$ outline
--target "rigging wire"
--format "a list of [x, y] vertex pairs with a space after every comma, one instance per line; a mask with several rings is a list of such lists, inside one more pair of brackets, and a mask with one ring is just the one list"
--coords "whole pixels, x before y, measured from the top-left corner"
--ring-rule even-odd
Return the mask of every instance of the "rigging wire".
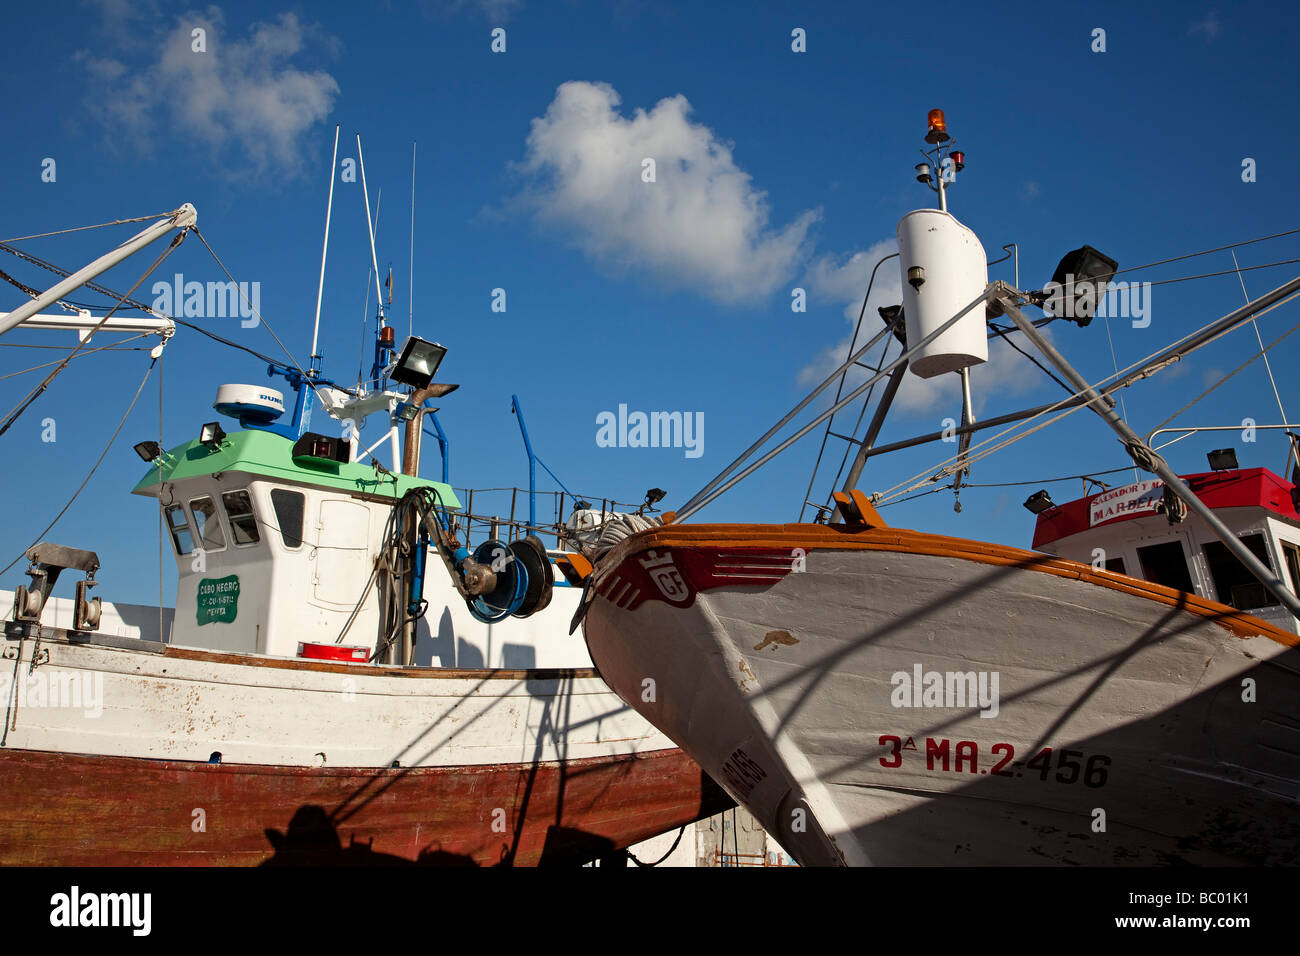
[[189, 230], [189, 226], [176, 235], [148, 268], [136, 281], [126, 294], [119, 298], [118, 303], [102, 317], [94, 328], [89, 330], [56, 368], [26, 397], [12, 411], [0, 427], [0, 435], [4, 434], [18, 418], [46, 389], [54, 379], [108, 321], [128, 295], [134, 292], [148, 277], [183, 241]]
[[988, 327], [1013, 349], [1023, 355], [1055, 382], [1067, 391], [1074, 391], [1066, 383], [1059, 378], [1031, 354], [1018, 346], [1010, 338], [1008, 333], [1019, 330], [1012, 328], [1004, 328], [991, 322], [987, 322]]
[[15, 242], [100, 228], [116, 225], [163, 219], [173, 215], [172, 211], [158, 214], [118, 220], [86, 226], [76, 227], [39, 234], [11, 238], [0, 240], [0, 242]]
[[[1258, 345], [1263, 352], [1264, 363], [1278, 406], [1282, 422], [1288, 422], [1288, 418], [1283, 405], [1263, 343], [1261, 334], [1256, 320], [1252, 315], [1251, 323], [1255, 333]], [[1245, 300], [1248, 304], [1250, 299], [1244, 283], [1234, 251], [1231, 252], [1235, 267], [1238, 266], [1238, 277]], [[1285, 476], [1294, 448], [1293, 443], [1288, 442], [1287, 460], [1282, 472]]]
[[[874, 384], [866, 393], [858, 418], [851, 434], [856, 435], [861, 426], [871, 402], [876, 386]], [[832, 483], [832, 489], [837, 486], [846, 466], [850, 452], [854, 450], [853, 442], [846, 442], [842, 459]], [[877, 361], [877, 367], [882, 367], [889, 350], [891, 339], [886, 339], [881, 353]], [[828, 508], [834, 494], [828, 495], [827, 502]], [[802, 520], [803, 507], [801, 507], [800, 518]], [[828, 418], [828, 434], [830, 420]], [[811, 480], [810, 482], [809, 494], [811, 491]]]
[[293, 367], [242, 344], [223, 337], [200, 326], [175, 317], [167, 317], [177, 324], [197, 332], [209, 338], [232, 348], [240, 350], [252, 355], [264, 362], [287, 370]]
[[[81, 358], [102, 351], [151, 351], [147, 348], [139, 347], [127, 349], [118, 347], [124, 342], [134, 341], [147, 336], [153, 333], [143, 333], [123, 340], [113, 345], [84, 351], [74, 357]], [[59, 364], [57, 361], [45, 363], [29, 368], [0, 375], [0, 380], [2, 380], [21, 375]], [[62, 349], [64, 347], [53, 346], [49, 347]], [[25, 347], [14, 345], [13, 347]]]
[[[91, 350], [91, 352], [106, 351], [151, 351], [146, 347], [119, 348], [124, 343], [156, 333], [148, 331], [122, 340], [112, 346], [104, 346]], [[7, 343], [0, 343], [0, 347], [6, 348], [29, 349], [42, 349], [66, 351], [66, 346]]]
[[293, 367], [300, 375], [303, 383], [308, 384], [316, 394], [323, 406], [329, 407], [316, 383], [302, 368], [265, 319], [252, 305], [244, 293], [243, 288], [236, 283], [233, 277], [207, 241], [196, 225], [192, 229], [229, 281], [239, 289], [240, 296], [244, 303], [257, 318], [288, 358]]
[[[159, 455], [155, 462], [158, 472], [159, 494], [158, 498], [159, 506], [157, 514], [158, 522], [158, 591], [159, 597], [158, 606], [159, 642], [163, 643], [167, 642], [164, 632], [164, 583], [163, 560], [163, 521], [162, 492], [163, 456]], [[158, 448], [165, 448], [163, 441], [163, 416], [164, 402], [162, 357], [160, 354], [158, 368]]]
[[[72, 272], [25, 251], [12, 246], [4, 241], [0, 241], [0, 250], [8, 253], [22, 260], [65, 278], [73, 274]], [[114, 300], [118, 300], [133, 309], [137, 309], [149, 314], [158, 315], [151, 307], [127, 296], [121, 296], [117, 293], [92, 280], [83, 283], [83, 287], [103, 294]]]
[[[199, 333], [223, 345], [246, 352], [267, 363], [287, 370], [294, 366], [270, 357], [245, 345], [226, 338], [179, 317], [169, 315], [146, 304], [94, 282], [86, 282], [86, 287], [112, 298], [123, 305], [156, 317], [166, 319]], [[7, 247], [0, 240], [0, 251], [5, 251], [66, 278], [71, 272], [23, 251]], [[21, 283], [0, 270], [0, 279], [7, 280], [33, 297], [40, 296], [40, 292]], [[57, 303], [66, 308], [73, 306], [89, 310], [101, 308], [103, 304], [93, 305], [65, 299]], [[12, 346], [13, 347], [52, 348], [64, 348], [61, 346], [32, 346]]]
[[69, 500], [54, 518], [18, 556], [0, 571], [0, 575], [5, 574], [24, 558], [31, 548], [38, 544], [71, 507], [105, 458], [130, 415], [154, 367], [160, 359], [152, 359], [130, 403], [99, 457]]
[[[898, 257], [901, 253], [895, 253], [879, 259], [873, 268], [857, 321], [855, 326], [855, 330], [847, 353], [850, 357], [854, 354], [856, 343], [861, 327], [877, 271], [884, 262]], [[800, 507], [800, 519], [806, 506], [806, 502], [812, 491], [835, 415], [827, 420], [826, 428], [805, 496], [805, 504]], [[842, 392], [849, 369], [847, 367], [841, 376], [833, 404], [837, 403], [842, 396]], [[863, 412], [870, 401], [870, 392], [864, 404]], [[888, 349], [888, 342], [886, 342], [886, 353]]]
[[1078, 480], [1089, 480], [1100, 476], [1120, 473], [1130, 470], [1131, 464], [1122, 467], [1101, 471], [1095, 471], [1083, 474], [1027, 481], [964, 484], [963, 487], [985, 487], [989, 488], [1047, 484]]
[[[992, 443], [1060, 407], [1071, 399], [1083, 396], [1085, 392], [1081, 390], [1029, 418], [1014, 424], [969, 450], [967, 456], [967, 463], [973, 463], [1025, 438], [1032, 434], [1085, 408], [1090, 406], [1086, 403], [1077, 405], [1050, 419], [1039, 424], [1020, 435], [1016, 435], [973, 456], [969, 453]], [[939, 474], [905, 488], [902, 487], [937, 469], [929, 468], [872, 497], [874, 501], [891, 500], [890, 496], [903, 495], [936, 480], [944, 474], [944, 470], [960, 460], [963, 456], [958, 455], [949, 458], [937, 466]], [[1120, 375], [1151, 361], [1162, 352], [1174, 348], [1208, 328], [1213, 323], [1209, 323], [1201, 329], [1192, 332], [1163, 349], [1159, 350], [1125, 368]], [[1300, 292], [1296, 292], [1260, 311], [1258, 315], [1263, 315], [1300, 296]], [[1177, 412], [1158, 427], [1162, 427], [1194, 404], [1219, 385], [1221, 381]], [[1229, 330], [1225, 330], [1212, 338], [1200, 343], [1196, 348], [1184, 354], [1190, 354], [1227, 334]], [[1270, 349], [1300, 328], [1298, 323], [1268, 346]], [[1095, 389], [1120, 377], [1112, 374], [1091, 386]], [[1149, 370], [1144, 377], [1155, 374], [1172, 362]], [[1240, 368], [1232, 373], [1234, 376]]]
[[[1229, 380], [1235, 376], [1282, 341], [1300, 329], [1299, 323], [1277, 338], [1266, 347], [1261, 347], [1261, 351], [1253, 355], [1231, 372], [1221, 378], [1195, 398], [1166, 419], [1159, 423], [1153, 431], [1164, 427]], [[1283, 422], [1287, 421], [1284, 413]]]
[[1255, 243], [1292, 235], [1300, 233], [1300, 228], [1274, 234], [1241, 241], [1198, 252], [1190, 253], [1140, 265], [1117, 270], [1109, 274], [1096, 277], [1100, 279], [1109, 279], [1115, 275], [1206, 255]]
[[[1108, 279], [1120, 274], [1153, 267], [1256, 243], [1298, 234], [1300, 228], [1245, 240], [1206, 250], [1185, 254], [1119, 270], [1097, 278]], [[1073, 392], [1070, 386], [1061, 379], [1031, 354], [1015, 344], [1008, 334], [1017, 330], [1002, 327], [988, 321], [988, 327], [999, 337], [1018, 352], [1027, 358], [1050, 378], [1067, 391]], [[824, 452], [826, 442], [831, 431], [834, 415], [828, 422], [805, 496], [805, 503], [801, 508], [801, 516], [811, 494]], [[896, 257], [898, 253], [880, 260], [873, 271], [863, 303], [850, 347], [850, 354], [857, 337], [875, 276], [875, 269], [889, 258]], [[1231, 272], [1216, 272], [1182, 277], [1149, 283], [1153, 286], [1232, 274]], [[1300, 259], [1292, 259], [1248, 267], [1242, 270], [1239, 266], [1235, 273], [1240, 278], [1241, 271], [1250, 271], [1300, 262]], [[1116, 377], [1118, 377], [1118, 367], [1109, 322], [1109, 316], [1107, 316], [1107, 329], [1113, 365], [1116, 369]], [[1124, 397], [1120, 395], [1121, 411], [1125, 421], [1127, 421], [1127, 411]], [[868, 394], [858, 421], [859, 426], [872, 396]], [[1041, 327], [1061, 317], [1050, 316], [1046, 320], [1033, 323]], [[845, 375], [841, 377], [840, 388], [842, 390], [844, 378], [847, 374], [847, 369]], [[848, 449], [846, 448], [844, 461], [847, 461]], [[843, 461], [839, 472], [843, 472]], [[1284, 411], [1283, 420], [1287, 420]], [[1278, 405], [1281, 409], [1280, 397]], [[836, 401], [841, 397], [837, 394]], [[1274, 384], [1275, 396], [1277, 390]], [[1243, 292], [1245, 291], [1243, 279]], [[1234, 252], [1234, 263], [1236, 263]]]
[[[953, 482], [949, 484], [935, 487], [909, 496], [880, 503], [876, 506], [881, 508], [899, 504], [929, 495], [954, 488]], [[962, 485], [965, 487], [976, 487], [978, 486]]]
[[[1116, 377], [1119, 373], [1117, 358], [1114, 346], [1109, 314], [1104, 315], [1109, 347], [1112, 358], [1112, 364]], [[1121, 393], [1120, 398], [1121, 417], [1124, 423], [1128, 424], [1126, 403], [1125, 396]], [[1139, 473], [1135, 462], [1133, 467], [1134, 481], [1139, 481]]]
[[1244, 267], [1238, 269], [1199, 274], [1170, 279], [1162, 280], [1146, 283], [1147, 285], [1154, 286], [1194, 280], [1199, 279], [1237, 274], [1241, 272], [1250, 271], [1300, 263], [1300, 257], [1263, 264]]

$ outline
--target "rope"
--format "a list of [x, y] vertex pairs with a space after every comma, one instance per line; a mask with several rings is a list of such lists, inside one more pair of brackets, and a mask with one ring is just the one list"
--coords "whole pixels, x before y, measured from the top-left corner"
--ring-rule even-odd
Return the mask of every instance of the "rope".
[[104, 459], [131, 413], [158, 359], [152, 359], [125, 413], [99, 457], [67, 503], [30, 545], [26, 548], [0, 572], [0, 576], [5, 574], [26, 555], [30, 548], [38, 544], [70, 508]]
[[640, 867], [653, 867], [662, 863], [670, 857], [679, 844], [687, 826], [683, 825], [679, 830], [677, 837], [668, 851], [660, 858], [652, 863], [646, 863], [637, 858], [630, 849], [626, 851], [628, 856], [634, 864]]

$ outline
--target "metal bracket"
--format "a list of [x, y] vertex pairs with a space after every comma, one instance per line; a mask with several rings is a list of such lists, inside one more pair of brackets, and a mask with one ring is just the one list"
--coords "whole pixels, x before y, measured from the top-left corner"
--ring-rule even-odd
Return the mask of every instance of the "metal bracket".
[[88, 577], [78, 584], [76, 629], [81, 630], [81, 622], [94, 620], [90, 630], [97, 628], [101, 609], [99, 598], [85, 602], [85, 588], [95, 586], [94, 575], [101, 565], [95, 552], [44, 542], [30, 548], [26, 555], [31, 564], [26, 573], [33, 579], [31, 588], [20, 586], [15, 589], [14, 615], [16, 620], [39, 624], [45, 606], [62, 570], [82, 570]]

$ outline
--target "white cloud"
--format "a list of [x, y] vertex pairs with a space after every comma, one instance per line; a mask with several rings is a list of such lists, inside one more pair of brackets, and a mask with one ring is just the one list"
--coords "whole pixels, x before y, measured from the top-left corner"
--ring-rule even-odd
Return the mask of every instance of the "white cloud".
[[[153, 52], [141, 62], [124, 62], [111, 56], [97, 57], [84, 51], [77, 56], [95, 81], [93, 105], [110, 129], [142, 137], [162, 126], [192, 138], [210, 151], [230, 151], [237, 159], [223, 155], [223, 168], [297, 172], [301, 164], [303, 135], [330, 113], [340, 86], [327, 71], [302, 69], [293, 62], [305, 53], [333, 53], [335, 41], [288, 12], [273, 23], [255, 22], [241, 39], [227, 33], [221, 9], [212, 6], [205, 12], [180, 15], [170, 29], [162, 31], [156, 44], [136, 48]], [[206, 30], [204, 53], [193, 50], [193, 30]], [[140, 60], [142, 55], [133, 50], [132, 59]]]
[[[691, 104], [681, 95], [665, 98], [648, 111], [637, 109], [630, 118], [619, 113], [620, 96], [610, 85], [575, 81], [561, 85], [543, 117], [533, 119], [524, 161], [516, 167], [528, 181], [520, 200], [534, 211], [539, 221], [570, 232], [576, 245], [592, 259], [617, 270], [649, 273], [663, 283], [691, 288], [724, 303], [758, 301], [791, 280], [807, 256], [808, 231], [821, 212], [807, 210], [782, 227], [769, 227], [770, 210], [765, 193], [754, 187], [751, 176], [736, 165], [730, 146], [706, 126], [690, 121]], [[654, 158], [656, 182], [643, 182], [643, 159]]]

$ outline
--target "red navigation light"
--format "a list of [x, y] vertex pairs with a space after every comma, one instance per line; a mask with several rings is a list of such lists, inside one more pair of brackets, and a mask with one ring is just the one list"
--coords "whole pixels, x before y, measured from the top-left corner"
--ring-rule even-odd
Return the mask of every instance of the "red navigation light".
[[928, 114], [928, 129], [926, 137], [927, 142], [933, 144], [945, 142], [950, 139], [946, 129], [946, 121], [942, 109], [931, 109]]
[[964, 151], [953, 151], [950, 155], [953, 160], [955, 171], [960, 173], [964, 168]]
[[380, 344], [391, 349], [394, 345], [395, 341], [395, 335], [393, 327], [389, 326], [384, 326], [380, 331]]

